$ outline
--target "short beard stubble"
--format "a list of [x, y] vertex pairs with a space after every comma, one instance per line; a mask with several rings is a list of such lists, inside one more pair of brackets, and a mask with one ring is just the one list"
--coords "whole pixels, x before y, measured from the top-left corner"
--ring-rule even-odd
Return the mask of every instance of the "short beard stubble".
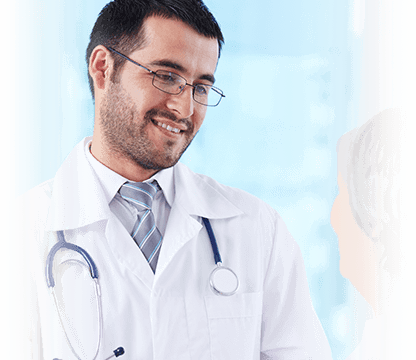
[[[144, 169], [157, 171], [174, 166], [188, 147], [196, 134], [194, 134], [194, 124], [189, 118], [179, 119], [169, 111], [154, 108], [146, 112], [143, 119], [137, 119], [138, 110], [136, 106], [130, 97], [122, 87], [118, 81], [110, 83], [110, 87], [103, 100], [100, 111], [101, 125], [107, 149], [117, 156], [126, 157], [132, 160], [138, 165]], [[151, 140], [147, 136], [146, 128], [150, 126], [155, 126], [151, 119], [156, 116], [168, 119], [177, 123], [184, 123], [188, 129], [181, 134], [186, 138], [183, 147], [178, 151], [174, 151], [173, 146], [174, 142], [167, 139], [163, 145], [163, 151], [159, 150]]]

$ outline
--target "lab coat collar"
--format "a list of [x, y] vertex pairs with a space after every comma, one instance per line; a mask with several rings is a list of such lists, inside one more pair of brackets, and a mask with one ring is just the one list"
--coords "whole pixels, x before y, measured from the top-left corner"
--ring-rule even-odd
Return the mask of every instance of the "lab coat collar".
[[75, 229], [102, 220], [106, 220], [111, 216], [111, 212], [107, 202], [105, 194], [95, 173], [88, 161], [84, 150], [86, 145], [92, 138], [86, 138], [78, 144], [70, 154], [59, 169], [54, 179], [52, 193], [51, 204], [46, 225], [48, 230], [53, 231]]
[[194, 215], [211, 219], [220, 219], [234, 217], [244, 213], [228, 199], [227, 187], [219, 184], [214, 180], [208, 177], [194, 173], [182, 163], [178, 163], [174, 168], [175, 198], [175, 204], [179, 205], [190, 215]]
[[[54, 179], [50, 210], [47, 221], [47, 229], [51, 231], [66, 230], [79, 228], [101, 220], [106, 220], [110, 218], [111, 214], [107, 199], [98, 178], [86, 157], [85, 150], [86, 144], [92, 140], [89, 136], [79, 143], [69, 155], [58, 171]], [[179, 163], [173, 167], [173, 186], [167, 199], [171, 206], [179, 205], [186, 213], [211, 219], [230, 218], [244, 213], [227, 199], [225, 187], [204, 176], [194, 173], [184, 165]]]

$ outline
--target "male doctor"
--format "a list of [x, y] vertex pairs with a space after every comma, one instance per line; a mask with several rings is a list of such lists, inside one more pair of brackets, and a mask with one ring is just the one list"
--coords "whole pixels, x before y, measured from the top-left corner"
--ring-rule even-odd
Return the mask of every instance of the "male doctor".
[[[224, 37], [216, 21], [201, 0], [113, 0], [102, 10], [93, 29], [87, 51], [88, 68], [95, 105], [94, 135], [78, 144], [65, 161], [54, 178], [30, 191], [24, 198], [27, 222], [23, 239], [29, 239], [31, 334], [32, 359], [108, 359], [119, 346], [124, 347], [123, 359], [164, 360], [241, 360], [270, 359], [289, 360], [331, 360], [331, 352], [325, 335], [311, 303], [305, 271], [300, 251], [279, 215], [266, 204], [245, 192], [222, 185], [208, 177], [194, 173], [178, 161], [202, 125], [208, 106], [217, 106], [223, 96], [222, 91], [214, 87], [214, 76]], [[216, 267], [207, 227], [202, 218], [209, 219], [224, 266], [232, 269], [240, 282], [235, 294], [224, 296], [214, 291], [210, 284], [210, 274]], [[94, 260], [98, 273], [99, 291], [95, 292], [86, 257], [71, 249], [59, 249], [50, 263], [47, 256], [58, 242], [78, 245]], [[53, 292], [45, 277], [47, 263], [56, 282]]]

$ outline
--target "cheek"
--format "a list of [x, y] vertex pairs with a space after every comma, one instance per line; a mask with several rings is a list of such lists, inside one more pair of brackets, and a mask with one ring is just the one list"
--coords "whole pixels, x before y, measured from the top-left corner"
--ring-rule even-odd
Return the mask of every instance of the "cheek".
[[168, 95], [157, 89], [151, 85], [150, 86], [143, 86], [147, 84], [140, 84], [141, 86], [135, 84], [128, 87], [128, 93], [131, 101], [135, 106], [139, 113], [145, 113], [150, 110], [154, 108], [164, 108], [164, 104]]

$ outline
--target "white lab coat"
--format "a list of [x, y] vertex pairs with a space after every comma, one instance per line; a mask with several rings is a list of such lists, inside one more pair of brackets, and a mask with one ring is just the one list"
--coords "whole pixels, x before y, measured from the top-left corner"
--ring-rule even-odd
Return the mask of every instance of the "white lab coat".
[[[191, 172], [187, 167], [179, 163], [174, 168], [175, 199], [170, 212], [156, 273], [152, 272], [139, 249], [105, 202], [99, 182], [84, 154], [86, 138], [72, 152], [65, 161], [53, 180], [44, 183], [27, 193], [22, 200], [25, 205], [21, 207], [26, 224], [22, 234], [28, 254], [31, 342], [35, 359], [75, 359], [66, 342], [44, 274], [47, 255], [57, 240], [56, 231], [64, 230], [66, 240], [82, 247], [91, 255], [98, 267], [102, 298], [104, 332], [98, 359], [106, 359], [117, 346], [124, 346], [125, 354], [119, 359], [158, 360], [202, 360], [311, 359], [322, 360], [331, 359], [331, 352], [324, 332], [312, 306], [301, 252], [280, 217], [271, 207], [245, 192], [222, 185], [208, 177]], [[65, 308], [60, 304], [62, 314], [70, 313], [66, 322], [69, 333], [81, 338], [72, 341], [80, 353], [93, 354], [98, 336], [95, 298], [89, 279], [75, 262], [64, 262], [78, 256], [69, 252], [62, 252], [57, 256], [55, 274], [58, 283], [64, 276], [65, 286], [56, 290], [59, 296], [65, 290]], [[216, 236], [224, 265], [233, 269], [239, 277], [240, 287], [236, 295], [224, 297], [213, 294], [209, 286], [209, 275], [215, 266], [207, 231], [202, 225], [201, 216], [209, 218]]]

